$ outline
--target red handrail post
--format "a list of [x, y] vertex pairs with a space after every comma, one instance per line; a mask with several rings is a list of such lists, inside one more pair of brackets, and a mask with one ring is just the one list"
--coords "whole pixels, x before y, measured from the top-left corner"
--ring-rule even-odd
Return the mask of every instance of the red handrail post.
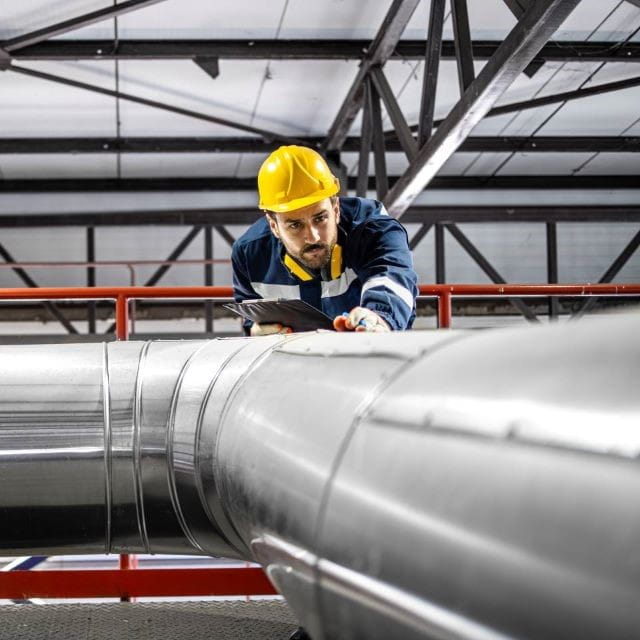
[[451, 292], [448, 290], [440, 290], [438, 293], [438, 328], [442, 329], [451, 327], [452, 315]]
[[127, 295], [119, 294], [116, 298], [116, 338], [119, 340], [127, 340], [129, 335], [128, 299]]
[[[125, 295], [119, 294], [116, 298], [116, 336], [118, 340], [128, 341], [129, 333], [128, 299]], [[119, 570], [127, 570], [137, 568], [137, 560], [136, 556], [131, 556], [127, 554], [121, 554], [119, 558]], [[120, 597], [121, 602], [129, 602], [133, 600], [126, 594]]]

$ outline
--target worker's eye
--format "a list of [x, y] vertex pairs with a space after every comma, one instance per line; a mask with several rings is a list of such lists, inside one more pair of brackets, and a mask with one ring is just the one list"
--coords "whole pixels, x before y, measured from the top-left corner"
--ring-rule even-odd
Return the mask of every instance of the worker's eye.
[[328, 215], [324, 214], [313, 219], [315, 220], [316, 224], [320, 224], [325, 223], [328, 219]]
[[301, 228], [301, 223], [299, 222], [292, 222], [288, 224], [288, 228], [292, 230], [297, 230]]

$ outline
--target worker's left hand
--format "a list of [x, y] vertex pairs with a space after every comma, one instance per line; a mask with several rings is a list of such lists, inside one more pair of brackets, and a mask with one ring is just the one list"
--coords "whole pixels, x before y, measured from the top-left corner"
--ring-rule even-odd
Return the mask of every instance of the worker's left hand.
[[336, 331], [376, 332], [390, 332], [390, 327], [376, 312], [364, 307], [355, 307], [350, 312], [334, 318], [333, 324]]

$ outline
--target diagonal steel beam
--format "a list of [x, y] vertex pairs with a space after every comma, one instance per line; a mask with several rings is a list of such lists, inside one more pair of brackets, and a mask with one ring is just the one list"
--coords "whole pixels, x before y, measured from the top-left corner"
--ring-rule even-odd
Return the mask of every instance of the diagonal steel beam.
[[[361, 132], [358, 161], [358, 169], [355, 188], [356, 195], [360, 197], [366, 197], [369, 180], [369, 165], [373, 134], [370, 104], [367, 92], [367, 100], [365, 100], [362, 116]], [[365, 84], [369, 81], [365, 79]]]
[[8, 70], [21, 74], [69, 86], [155, 108], [201, 120], [260, 135], [268, 140], [277, 140], [291, 144], [299, 144], [299, 140], [270, 131], [195, 111], [121, 92], [112, 90], [67, 78], [22, 67], [11, 65]]
[[[460, 245], [492, 281], [497, 284], [505, 284], [506, 281], [489, 262], [471, 241], [459, 228], [456, 224], [444, 224], [447, 229]], [[518, 298], [509, 298], [510, 302], [529, 320], [534, 322], [539, 321], [536, 315], [522, 299]]]
[[442, 51], [442, 38], [444, 22], [445, 0], [432, 0], [430, 10], [423, 76], [423, 81], [418, 130], [418, 146], [422, 146], [432, 134], [439, 68]]
[[[59, 321], [70, 334], [77, 334], [78, 332], [73, 325], [58, 308], [54, 303], [47, 301], [41, 303], [51, 314], [55, 319]], [[30, 288], [38, 288], [39, 286], [28, 274], [23, 268], [18, 267], [14, 267], [13, 270], [20, 279]], [[0, 242], [0, 255], [6, 263], [15, 265], [16, 261], [6, 248]]]
[[409, 248], [412, 252], [428, 233], [434, 224], [428, 223], [423, 223], [420, 227], [415, 233], [412, 237], [409, 242]]
[[382, 66], [391, 55], [420, 0], [394, 0], [378, 32], [361, 64], [355, 79], [330, 128], [326, 139], [322, 146], [323, 151], [340, 149], [363, 103], [364, 93], [364, 81], [368, 74], [371, 66]]
[[[613, 279], [625, 265], [635, 252], [640, 244], [640, 231], [638, 231], [623, 250], [618, 256], [599, 280], [598, 284], [610, 283]], [[577, 319], [581, 317], [596, 304], [597, 296], [592, 296], [574, 312], [572, 318]]]
[[371, 117], [372, 135], [373, 133], [372, 142], [374, 158], [375, 181], [377, 197], [381, 201], [389, 190], [389, 184], [386, 163], [384, 135], [381, 110], [380, 97], [373, 82], [370, 77], [366, 80], [367, 88], [367, 99], [369, 103]]
[[377, 91], [377, 92], [384, 102], [386, 110], [392, 122], [398, 140], [408, 159], [412, 160], [415, 156], [417, 152], [417, 146], [414, 138], [384, 73], [380, 67], [372, 67], [370, 76]]
[[385, 204], [390, 214], [400, 217], [474, 128], [528, 64], [581, 0], [538, 0], [526, 12], [459, 101], [433, 135], [420, 150], [417, 156], [386, 196]]
[[452, 17], [453, 21], [456, 56], [460, 94], [462, 96], [475, 77], [472, 46], [467, 4], [467, 0], [451, 0]]
[[224, 225], [218, 224], [217, 225], [213, 225], [215, 229], [218, 233], [225, 241], [232, 248], [235, 241], [235, 237], [228, 231]]
[[[192, 228], [169, 255], [166, 260], [166, 262], [173, 262], [178, 259], [204, 227], [201, 225], [197, 225]], [[155, 286], [167, 271], [171, 268], [172, 264], [163, 264], [147, 279], [143, 286]], [[106, 333], [113, 333], [116, 326], [114, 322], [107, 328]]]
[[57, 23], [5, 41], [0, 46], [6, 51], [11, 52], [68, 32], [110, 18], [162, 1], [163, 0], [127, 0], [127, 1]]

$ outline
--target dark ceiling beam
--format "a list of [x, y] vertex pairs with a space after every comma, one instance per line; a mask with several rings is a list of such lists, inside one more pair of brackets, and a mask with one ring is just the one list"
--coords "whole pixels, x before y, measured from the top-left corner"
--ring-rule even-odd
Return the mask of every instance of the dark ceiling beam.
[[[135, 40], [120, 39], [116, 49], [113, 40], [53, 40], [20, 49], [14, 55], [15, 60], [33, 60], [128, 59], [147, 60], [170, 59], [192, 59], [200, 56], [244, 60], [361, 60], [367, 53], [371, 44], [370, 40], [329, 40], [325, 39], [283, 40]], [[551, 41], [544, 45], [536, 57], [548, 61], [577, 62], [637, 62], [640, 58], [640, 42], [617, 43], [608, 41]], [[388, 58], [390, 60], [424, 60], [426, 40], [399, 40]], [[477, 60], [488, 60], [495, 52], [502, 41], [484, 40], [473, 40], [472, 45], [473, 58]], [[453, 40], [442, 40], [442, 60], [455, 60], [455, 44]]]
[[506, 90], [526, 67], [578, 4], [580, 0], [537, 0], [530, 7], [507, 36], [505, 40], [468, 88], [460, 100], [420, 150], [405, 172], [389, 191], [384, 201], [389, 213], [400, 218], [421, 191], [425, 188], [473, 129], [492, 108]]
[[[602, 222], [615, 223], [640, 222], [640, 204], [635, 206], [508, 206], [412, 206], [402, 219], [405, 224], [417, 223], [429, 225], [435, 224], [492, 223]], [[138, 226], [155, 225], [190, 226], [207, 224], [218, 225], [245, 225], [253, 223], [261, 214], [257, 208], [243, 208], [110, 211], [79, 213], [52, 213], [32, 214], [0, 213], [0, 228], [64, 226]]]
[[[169, 178], [91, 179], [32, 179], [0, 180], [0, 193], [37, 193], [56, 192], [63, 193], [129, 192], [214, 191], [256, 191], [257, 186], [255, 177], [241, 178]], [[435, 189], [528, 190], [556, 190], [631, 189], [640, 190], [640, 178], [636, 175], [499, 175], [497, 176], [436, 176], [429, 184], [429, 190]], [[356, 176], [351, 176], [348, 180], [348, 188], [353, 191], [356, 186]], [[400, 176], [389, 176], [389, 185], [396, 185]], [[375, 190], [375, 178], [370, 176], [368, 190]]]
[[271, 131], [259, 128], [200, 112], [195, 111], [121, 92], [51, 74], [22, 67], [11, 65], [8, 70], [23, 75], [107, 96], [185, 116], [191, 118], [259, 135], [269, 140], [277, 140], [289, 144], [297, 144], [300, 142], [295, 138], [287, 136]]
[[418, 0], [394, 0], [375, 38], [368, 48], [359, 67], [356, 77], [335, 117], [323, 146], [323, 150], [339, 150], [363, 104], [364, 92], [364, 81], [372, 66], [382, 66], [392, 54], [406, 26], [420, 1]]
[[[262, 138], [244, 137], [126, 137], [119, 138], [0, 138], [0, 154], [101, 153], [245, 153], [268, 154], [279, 146], [279, 142], [267, 142]], [[503, 136], [499, 137], [479, 136], [470, 136], [461, 145], [458, 151], [471, 152], [552, 152], [557, 153], [640, 152], [640, 136]], [[359, 152], [361, 143], [360, 137], [347, 137], [342, 148], [342, 152]], [[386, 137], [386, 152], [399, 152], [404, 150], [398, 139]], [[299, 142], [314, 148], [323, 140], [317, 137], [302, 137]]]
[[75, 17], [1, 42], [0, 47], [8, 52], [13, 52], [25, 47], [30, 46], [56, 36], [108, 19], [157, 3], [163, 0], [127, 0], [121, 3]]

